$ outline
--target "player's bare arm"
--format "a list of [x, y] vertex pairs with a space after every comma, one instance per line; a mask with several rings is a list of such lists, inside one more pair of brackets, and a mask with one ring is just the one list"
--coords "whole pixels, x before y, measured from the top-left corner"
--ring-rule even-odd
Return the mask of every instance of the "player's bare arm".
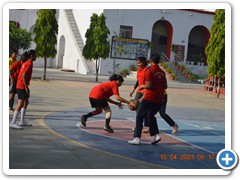
[[28, 85], [26, 78], [26, 73], [24, 73], [23, 76], [23, 80], [25, 88], [26, 93], [29, 94], [29, 90]]
[[118, 95], [114, 95], [117, 100], [124, 103], [129, 104], [129, 102], [130, 101], [126, 100]]

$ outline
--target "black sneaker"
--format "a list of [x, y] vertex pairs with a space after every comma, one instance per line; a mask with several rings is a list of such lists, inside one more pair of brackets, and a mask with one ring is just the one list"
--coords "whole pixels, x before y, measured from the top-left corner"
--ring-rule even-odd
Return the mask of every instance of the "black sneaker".
[[110, 127], [112, 126], [106, 126], [105, 125], [104, 130], [110, 133], [113, 133], [114, 132], [112, 128]]
[[83, 114], [82, 116], [80, 116], [81, 123], [85, 128], [86, 126], [86, 122], [87, 120]]

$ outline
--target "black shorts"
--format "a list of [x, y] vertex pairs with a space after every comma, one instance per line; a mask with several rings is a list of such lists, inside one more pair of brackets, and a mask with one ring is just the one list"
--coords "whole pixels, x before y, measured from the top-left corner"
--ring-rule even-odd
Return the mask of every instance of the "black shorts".
[[24, 100], [29, 99], [30, 95], [30, 91], [28, 95], [25, 90], [26, 89], [17, 89], [18, 99], [20, 99]]
[[89, 99], [91, 106], [92, 107], [97, 108], [95, 107], [104, 108], [110, 105], [108, 104], [107, 100], [100, 100], [92, 98], [89, 98]]
[[17, 80], [13, 80], [13, 82], [14, 83], [10, 84], [9, 90], [9, 94], [16, 94], [17, 92], [16, 88]]

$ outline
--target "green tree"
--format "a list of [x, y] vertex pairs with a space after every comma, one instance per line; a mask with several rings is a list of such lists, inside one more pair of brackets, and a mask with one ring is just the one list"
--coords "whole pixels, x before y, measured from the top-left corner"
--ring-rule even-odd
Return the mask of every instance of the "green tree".
[[225, 10], [221, 9], [219, 9], [215, 11], [214, 21], [210, 31], [211, 35], [209, 42], [205, 50], [207, 56], [208, 68], [208, 74], [214, 76], [218, 77], [218, 88], [217, 94], [219, 98], [220, 90], [220, 81], [221, 77], [225, 74]]
[[100, 62], [100, 58], [107, 59], [105, 58], [109, 57], [110, 49], [110, 44], [108, 40], [108, 35], [110, 34], [109, 30], [106, 25], [106, 21], [105, 23], [106, 18], [102, 12], [99, 16], [95, 13], [92, 14], [90, 21], [90, 26], [87, 31], [85, 35], [86, 39], [86, 43], [83, 49], [83, 57], [89, 60], [95, 60], [96, 64], [96, 83], [98, 80], [99, 66]]
[[24, 50], [29, 48], [31, 44], [32, 40], [31, 33], [26, 30], [21, 28], [17, 28], [15, 23], [13, 22], [9, 22], [9, 50], [15, 49], [20, 50], [18, 49], [22, 49]]
[[34, 29], [35, 36], [34, 41], [36, 44], [36, 48], [37, 56], [40, 57], [44, 58], [44, 71], [43, 80], [46, 80], [46, 74], [47, 58], [54, 58], [57, 52], [55, 45], [57, 44], [57, 38], [56, 36], [58, 32], [58, 23], [56, 17], [56, 10], [54, 9], [42, 9], [37, 11], [37, 14], [38, 18], [36, 21], [36, 25]]

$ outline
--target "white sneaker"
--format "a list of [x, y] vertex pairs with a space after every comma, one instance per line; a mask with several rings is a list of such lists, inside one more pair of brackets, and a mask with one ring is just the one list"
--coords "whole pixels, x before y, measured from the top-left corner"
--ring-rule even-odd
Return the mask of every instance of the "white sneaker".
[[161, 139], [160, 135], [158, 134], [157, 133], [154, 137], [153, 142], [152, 140], [151, 144], [155, 144], [159, 142]]
[[21, 122], [20, 121], [19, 126], [31, 126], [33, 125], [29, 123], [25, 121], [26, 122]]
[[172, 127], [172, 134], [176, 134], [178, 131], [179, 126], [176, 124]]
[[80, 122], [76, 124], [77, 129], [78, 128], [81, 128], [81, 122]]
[[10, 128], [15, 129], [20, 129], [18, 130], [22, 129], [24, 129], [16, 124], [10, 124]]
[[140, 140], [141, 139], [137, 137], [132, 140], [127, 142], [130, 144], [137, 145], [141, 144]]

